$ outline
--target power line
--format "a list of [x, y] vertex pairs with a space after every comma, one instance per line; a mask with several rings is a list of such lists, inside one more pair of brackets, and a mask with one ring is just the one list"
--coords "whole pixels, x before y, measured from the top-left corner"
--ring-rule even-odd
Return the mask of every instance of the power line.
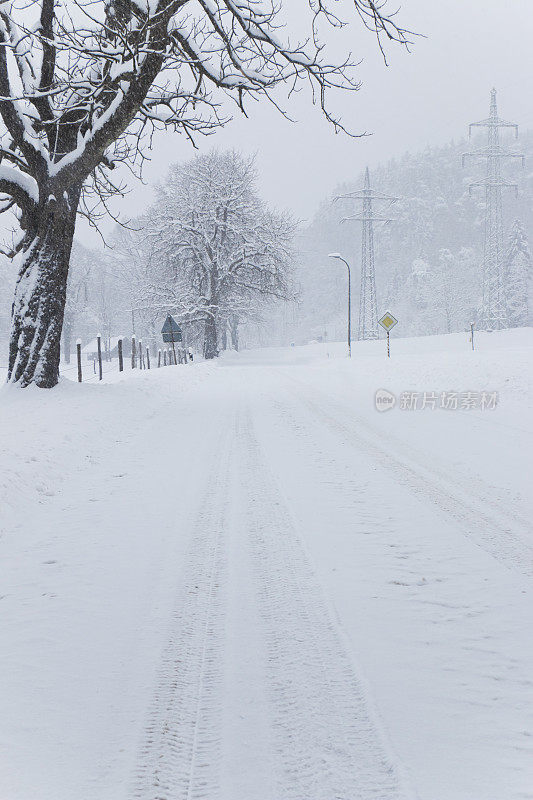
[[389, 205], [395, 202], [398, 198], [393, 197], [376, 192], [370, 186], [369, 170], [367, 166], [365, 173], [364, 187], [360, 190], [343, 195], [342, 199], [362, 200], [362, 212], [346, 218], [350, 220], [362, 221], [361, 266], [361, 277], [358, 340], [379, 339], [379, 332], [377, 318], [377, 301], [375, 275], [374, 233], [374, 222], [378, 221], [389, 222], [389, 218], [376, 215], [373, 210], [373, 201], [388, 201]]
[[511, 151], [500, 143], [500, 128], [513, 128], [517, 139], [519, 125], [500, 119], [497, 112], [496, 89], [492, 89], [491, 96], [489, 118], [469, 124], [469, 136], [474, 127], [487, 128], [487, 145], [463, 155], [463, 167], [466, 157], [477, 157], [486, 159], [486, 176], [481, 180], [470, 184], [470, 193], [474, 187], [485, 187], [485, 219], [483, 273], [483, 295], [480, 324], [485, 330], [496, 330], [508, 327], [508, 313], [505, 292], [504, 271], [502, 189], [509, 187], [517, 190], [517, 185], [502, 179], [502, 161], [506, 158], [521, 158], [524, 164], [524, 156]]

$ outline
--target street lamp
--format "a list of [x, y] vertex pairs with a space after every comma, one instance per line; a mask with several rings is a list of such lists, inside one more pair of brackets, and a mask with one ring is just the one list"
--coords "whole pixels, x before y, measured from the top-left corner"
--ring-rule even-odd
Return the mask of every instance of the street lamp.
[[348, 354], [351, 358], [351, 276], [350, 267], [347, 261], [338, 253], [331, 253], [328, 257], [342, 261], [346, 265], [348, 272], [348, 317], [347, 330], [348, 350]]

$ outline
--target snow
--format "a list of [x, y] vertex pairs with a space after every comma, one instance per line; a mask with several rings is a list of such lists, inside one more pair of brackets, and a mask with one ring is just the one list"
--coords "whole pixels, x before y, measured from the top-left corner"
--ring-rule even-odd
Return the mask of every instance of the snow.
[[38, 204], [39, 194], [37, 183], [33, 177], [14, 168], [4, 164], [0, 164], [0, 181], [5, 181], [17, 185], [22, 188], [31, 199]]
[[[9, 800], [104, 800], [202, 797], [223, 800], [398, 800], [522, 800], [533, 795], [533, 700], [531, 476], [531, 329], [477, 334], [473, 353], [466, 334], [391, 340], [391, 360], [386, 359], [385, 341], [354, 343], [350, 360], [342, 343], [246, 351], [209, 362], [118, 374], [116, 364], [105, 364], [104, 380], [75, 384], [75, 369], [53, 391], [4, 387], [0, 392], [0, 611], [0, 796]], [[394, 392], [499, 392], [498, 407], [484, 410], [374, 410], [377, 389]]]

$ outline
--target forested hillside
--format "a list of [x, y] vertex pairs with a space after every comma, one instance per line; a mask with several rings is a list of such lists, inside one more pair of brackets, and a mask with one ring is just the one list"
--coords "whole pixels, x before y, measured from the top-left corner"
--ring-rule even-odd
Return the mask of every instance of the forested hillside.
[[[375, 223], [376, 273], [379, 315], [389, 308], [399, 318], [398, 335], [427, 334], [462, 330], [475, 320], [481, 297], [484, 217], [484, 189], [475, 188], [469, 195], [469, 184], [484, 176], [484, 161], [469, 157], [462, 167], [462, 154], [482, 144], [482, 140], [461, 140], [389, 161], [371, 172], [371, 185], [376, 191], [397, 197], [396, 203], [376, 202], [374, 210], [393, 220], [387, 223]], [[293, 332], [294, 338], [319, 337], [326, 329], [330, 337], [342, 337], [345, 325], [346, 279], [342, 264], [327, 258], [329, 252], [340, 252], [352, 265], [353, 324], [357, 325], [360, 275], [361, 223], [346, 218], [360, 210], [360, 201], [334, 199], [362, 187], [364, 169], [338, 187], [331, 198], [325, 199], [311, 224], [301, 235], [302, 264], [300, 268], [301, 304]], [[516, 143], [516, 150], [526, 154], [525, 169], [517, 159], [504, 166], [504, 178], [518, 185], [517, 194], [511, 187], [505, 191], [503, 205], [506, 259], [510, 258], [508, 268], [509, 302], [511, 325], [531, 324], [531, 284], [527, 242], [533, 235], [533, 132], [526, 132]], [[524, 279], [528, 273], [529, 302], [524, 296]]]

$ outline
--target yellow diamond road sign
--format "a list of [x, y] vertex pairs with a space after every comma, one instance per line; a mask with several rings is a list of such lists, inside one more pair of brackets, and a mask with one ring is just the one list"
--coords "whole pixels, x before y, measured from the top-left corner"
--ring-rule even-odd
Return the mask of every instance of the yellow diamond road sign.
[[378, 321], [381, 326], [388, 332], [396, 325], [398, 321], [390, 312], [386, 312], [382, 318]]

